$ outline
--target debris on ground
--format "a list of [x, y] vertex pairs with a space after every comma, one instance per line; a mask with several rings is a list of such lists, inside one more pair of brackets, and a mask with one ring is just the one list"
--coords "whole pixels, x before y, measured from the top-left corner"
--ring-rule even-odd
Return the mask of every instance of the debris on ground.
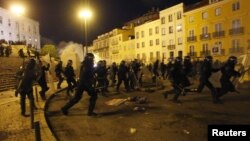
[[147, 110], [143, 107], [135, 107], [134, 106], [133, 111], [144, 111]]
[[124, 103], [127, 105], [129, 105], [129, 103], [141, 104], [145, 104], [149, 102], [148, 101], [147, 97], [134, 96], [134, 97], [123, 98], [122, 100], [122, 98], [118, 98], [112, 99], [104, 103], [110, 106], [118, 106]]
[[130, 128], [130, 133], [132, 134], [136, 133], [137, 129], [136, 131], [136, 128]]
[[183, 132], [186, 134], [190, 134], [190, 132], [189, 131], [184, 129]]

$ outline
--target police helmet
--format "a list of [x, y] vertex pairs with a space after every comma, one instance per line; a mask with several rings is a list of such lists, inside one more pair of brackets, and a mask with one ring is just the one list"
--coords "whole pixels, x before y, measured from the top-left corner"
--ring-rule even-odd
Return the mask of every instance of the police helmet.
[[204, 61], [212, 61], [213, 59], [213, 57], [211, 56], [206, 56], [204, 59]]
[[185, 55], [184, 60], [191, 60], [190, 56], [186, 56]]
[[231, 56], [228, 58], [228, 62], [231, 62], [235, 64], [237, 63], [237, 57], [233, 56]]
[[85, 57], [85, 59], [93, 59], [94, 58], [94, 54], [92, 53], [87, 53]]
[[175, 61], [177, 62], [181, 62], [182, 60], [182, 58], [180, 57], [176, 57]]

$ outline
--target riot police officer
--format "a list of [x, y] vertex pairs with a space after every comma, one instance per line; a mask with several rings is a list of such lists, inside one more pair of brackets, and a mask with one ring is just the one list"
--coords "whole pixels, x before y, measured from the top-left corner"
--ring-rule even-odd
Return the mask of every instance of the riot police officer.
[[61, 108], [63, 114], [66, 115], [68, 114], [68, 110], [80, 100], [84, 91], [87, 91], [89, 96], [90, 96], [89, 103], [88, 112], [88, 116], [96, 116], [98, 115], [94, 112], [93, 111], [95, 107], [97, 98], [97, 94], [93, 86], [92, 85], [94, 78], [94, 55], [91, 53], [87, 53], [81, 66], [79, 82], [76, 89], [75, 93], [74, 98], [71, 99], [65, 106]]
[[240, 73], [237, 71], [235, 71], [235, 66], [237, 63], [237, 57], [233, 56], [230, 56], [227, 61], [225, 65], [221, 68], [221, 71], [222, 75], [220, 79], [221, 87], [222, 88], [217, 88], [218, 93], [218, 97], [220, 97], [224, 95], [229, 92], [236, 92], [235, 87], [230, 80], [232, 76], [233, 77], [240, 77]]
[[20, 99], [21, 111], [21, 115], [24, 116], [28, 116], [24, 113], [26, 112], [25, 103], [26, 97], [27, 95], [30, 100], [32, 105], [29, 106], [35, 106], [34, 101], [33, 94], [33, 90], [32, 85], [33, 87], [33, 82], [37, 80], [38, 76], [38, 74], [35, 68], [36, 66], [36, 61], [34, 59], [30, 59], [24, 71], [24, 73], [17, 89], [17, 90], [20, 94]]
[[64, 72], [64, 74], [66, 78], [67, 84], [68, 84], [67, 91], [68, 96], [70, 96], [70, 91], [73, 92], [73, 90], [76, 86], [76, 83], [74, 70], [72, 66], [73, 62], [72, 60], [68, 60], [68, 62]]
[[209, 79], [213, 72], [216, 72], [220, 70], [221, 69], [216, 69], [212, 68], [213, 59], [212, 56], [206, 56], [204, 59], [204, 60], [201, 66], [200, 73], [199, 85], [196, 92], [201, 93], [204, 87], [207, 86], [210, 91], [211, 91], [212, 97], [214, 103], [218, 103], [219, 101], [217, 97], [216, 96], [217, 94], [216, 90], [213, 85], [209, 80]]
[[50, 67], [50, 66], [48, 63], [47, 66], [43, 65], [42, 61], [39, 61], [40, 69], [41, 72], [40, 77], [38, 81], [39, 86], [40, 84], [41, 90], [40, 92], [39, 92], [42, 99], [42, 100], [46, 100], [46, 96], [45, 95], [46, 91], [50, 90], [49, 89], [48, 85], [47, 87], [46, 75], [46, 71], [48, 71]]
[[59, 61], [55, 68], [56, 78], [57, 76], [58, 80], [57, 89], [61, 89], [61, 84], [63, 81], [64, 80], [62, 76], [63, 70], [62, 65], [62, 61]]

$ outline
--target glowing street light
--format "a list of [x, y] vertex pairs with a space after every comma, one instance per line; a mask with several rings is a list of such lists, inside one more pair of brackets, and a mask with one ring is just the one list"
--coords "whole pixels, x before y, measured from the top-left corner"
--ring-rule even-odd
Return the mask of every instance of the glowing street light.
[[25, 13], [25, 9], [24, 6], [16, 4], [17, 5], [13, 5], [10, 7], [10, 11], [15, 14], [19, 16], [24, 14]]
[[85, 41], [84, 45], [86, 48], [86, 53], [85, 54], [89, 53], [88, 52], [87, 43], [87, 20], [91, 18], [92, 18], [92, 11], [88, 9], [83, 9], [79, 11], [79, 17], [84, 20], [84, 32], [85, 36], [83, 37], [85, 37]]

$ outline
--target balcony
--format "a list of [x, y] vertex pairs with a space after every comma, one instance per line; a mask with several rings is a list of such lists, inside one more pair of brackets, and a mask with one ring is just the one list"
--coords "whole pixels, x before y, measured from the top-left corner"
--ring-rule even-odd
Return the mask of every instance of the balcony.
[[187, 37], [187, 42], [196, 42], [197, 41], [197, 37], [195, 36], [189, 36], [191, 37]]
[[169, 45], [167, 46], [168, 50], [175, 50], [175, 45]]
[[112, 54], [118, 54], [119, 52], [119, 50], [114, 50], [113, 49]]
[[200, 52], [200, 56], [203, 57], [211, 55], [211, 51], [209, 50], [205, 50], [207, 51], [202, 51]]
[[229, 30], [229, 34], [232, 35], [237, 35], [244, 34], [244, 27], [241, 27], [237, 28], [233, 28]]
[[232, 47], [234, 48], [229, 48], [229, 53], [232, 54], [242, 54], [244, 52], [244, 48], [242, 47]]
[[211, 38], [211, 34], [209, 33], [205, 33], [207, 34], [201, 34], [200, 36], [200, 40], [210, 40]]
[[197, 52], [190, 52], [189, 51], [188, 56], [193, 57], [197, 57]]
[[225, 35], [225, 31], [216, 31], [218, 32], [213, 32], [213, 37], [216, 38], [224, 37]]

